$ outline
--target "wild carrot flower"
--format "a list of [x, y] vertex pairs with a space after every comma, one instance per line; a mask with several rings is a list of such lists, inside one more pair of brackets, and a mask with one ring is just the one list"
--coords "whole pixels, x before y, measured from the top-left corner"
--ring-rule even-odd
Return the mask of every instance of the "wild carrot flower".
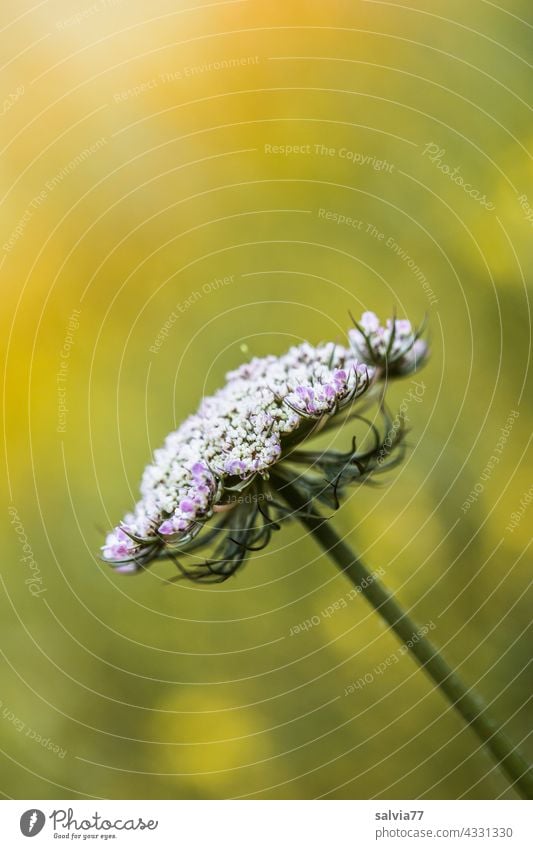
[[423, 331], [423, 325], [417, 330], [413, 329], [410, 322], [406, 320], [388, 319], [385, 326], [380, 325], [378, 317], [372, 312], [364, 312], [359, 323], [354, 321], [355, 327], [349, 331], [349, 339], [354, 350], [363, 361], [385, 368], [390, 376], [410, 374], [420, 367], [427, 355], [427, 343], [419, 337]]
[[[399, 461], [402, 430], [382, 438], [372, 424], [373, 444], [364, 451], [356, 451], [355, 439], [348, 453], [334, 451], [312, 452], [299, 450], [302, 443], [321, 430], [358, 412], [357, 402], [387, 377], [408, 374], [421, 365], [426, 355], [426, 346], [408, 321], [392, 319], [383, 328], [374, 314], [367, 312], [350, 332], [347, 347], [331, 342], [314, 347], [306, 342], [279, 356], [256, 358], [227, 374], [225, 386], [209, 397], [203, 399], [196, 413], [187, 418], [154, 454], [154, 462], [145, 469], [141, 485], [141, 501], [107, 537], [102, 556], [120, 572], [138, 572], [155, 559], [172, 558], [183, 575], [197, 580], [212, 581], [225, 580], [245, 559], [249, 551], [264, 547], [281, 519], [291, 514], [272, 484], [271, 472], [294, 479], [308, 501], [315, 499], [334, 507], [347, 486]], [[210, 557], [185, 568], [180, 557], [205, 545], [213, 549]], [[294, 464], [308, 466], [305, 472], [294, 473]]]

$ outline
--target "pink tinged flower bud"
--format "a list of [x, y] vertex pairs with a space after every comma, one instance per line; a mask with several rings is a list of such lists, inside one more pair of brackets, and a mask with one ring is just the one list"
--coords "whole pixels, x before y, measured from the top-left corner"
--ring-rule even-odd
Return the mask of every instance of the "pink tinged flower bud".
[[[398, 320], [395, 322], [396, 326], [396, 335], [406, 337], [410, 336], [412, 333], [412, 327], [410, 321], [406, 320]], [[386, 325], [392, 327], [393, 322], [389, 320]]]
[[246, 473], [246, 464], [241, 460], [235, 459], [231, 459], [226, 462], [225, 466], [225, 470], [227, 474], [231, 476], [238, 475], [242, 475]]
[[175, 533], [173, 522], [169, 520], [165, 520], [158, 528], [159, 533], [166, 535], [171, 535]]
[[124, 532], [119, 526], [106, 537], [106, 543], [102, 549], [103, 555], [105, 559], [116, 560], [127, 557], [134, 551], [134, 543]]
[[180, 511], [183, 513], [195, 514], [196, 510], [196, 506], [194, 502], [191, 498], [185, 498], [180, 501], [179, 506]]

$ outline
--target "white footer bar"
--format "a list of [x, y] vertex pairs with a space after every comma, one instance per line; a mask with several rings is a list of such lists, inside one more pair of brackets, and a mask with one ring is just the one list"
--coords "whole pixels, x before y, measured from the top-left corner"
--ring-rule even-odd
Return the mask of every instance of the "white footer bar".
[[76, 844], [80, 845], [128, 847], [178, 847], [216, 849], [324, 849], [365, 849], [369, 847], [406, 847], [416, 849], [442, 847], [508, 849], [531, 849], [533, 845], [533, 803], [517, 801], [268, 801], [156, 801], [152, 800], [108, 801], [9, 800], [0, 802], [0, 823], [1, 845], [6, 847], [31, 846], [35, 848]]

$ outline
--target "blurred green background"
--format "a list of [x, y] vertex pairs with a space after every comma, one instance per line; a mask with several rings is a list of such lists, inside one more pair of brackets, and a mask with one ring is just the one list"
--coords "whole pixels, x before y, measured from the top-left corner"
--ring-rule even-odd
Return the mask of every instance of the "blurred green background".
[[[430, 318], [432, 355], [421, 403], [409, 406], [411, 453], [383, 489], [357, 489], [333, 520], [423, 625], [433, 623], [432, 638], [482, 695], [516, 743], [530, 732], [528, 545], [531, 514], [508, 528], [532, 482], [524, 460], [529, 437], [526, 383], [530, 334], [526, 275], [531, 263], [531, 40], [530, 2], [415, 0], [410, 6], [386, 2], [224, 2], [57, 0], [36, 4], [3, 0], [0, 24], [2, 51], [2, 329], [5, 474], [1, 603], [0, 790], [7, 798], [220, 798], [514, 798], [513, 792], [425, 676], [406, 656], [380, 676], [371, 672], [400, 646], [360, 598], [296, 637], [289, 630], [346, 594], [344, 579], [297, 526], [287, 527], [224, 586], [164, 585], [171, 563], [134, 578], [117, 575], [97, 558], [103, 535], [136, 500], [141, 471], [163, 439], [233, 367], [249, 356], [282, 352], [296, 340], [343, 339], [352, 310]], [[373, 682], [345, 697], [346, 686], [369, 673]], [[495, 468], [485, 470], [513, 410]], [[410, 380], [391, 390], [391, 406], [400, 405]], [[156, 339], [173, 313], [175, 318], [165, 338]]]

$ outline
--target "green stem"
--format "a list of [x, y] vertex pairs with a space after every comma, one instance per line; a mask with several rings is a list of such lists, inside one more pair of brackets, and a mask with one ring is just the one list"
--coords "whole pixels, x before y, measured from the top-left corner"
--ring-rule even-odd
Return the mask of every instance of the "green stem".
[[443, 658], [430, 640], [423, 636], [413, 643], [413, 636], [418, 635], [420, 630], [417, 625], [399, 604], [392, 593], [379, 582], [374, 573], [369, 572], [348, 545], [337, 533], [324, 517], [315, 512], [294, 484], [273, 474], [272, 483], [294, 511], [299, 519], [340, 569], [360, 591], [401, 640], [409, 649], [412, 654], [492, 755], [510, 781], [515, 790], [524, 798], [533, 800], [533, 771], [519, 751], [507, 738], [488, 714], [483, 701], [467, 687]]

